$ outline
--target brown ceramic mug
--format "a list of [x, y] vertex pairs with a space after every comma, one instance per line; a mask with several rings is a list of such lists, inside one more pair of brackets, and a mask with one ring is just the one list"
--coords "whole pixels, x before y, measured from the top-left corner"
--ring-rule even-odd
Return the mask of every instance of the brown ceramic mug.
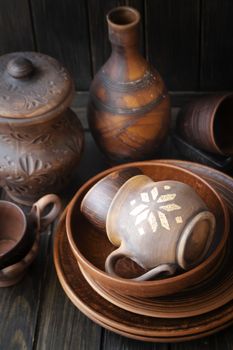
[[[21, 208], [15, 204], [11, 202], [1, 200], [0, 203], [0, 270], [14, 264], [22, 259], [31, 249], [34, 243], [37, 230], [42, 231], [54, 220], [61, 210], [61, 203], [59, 197], [53, 194], [49, 194], [44, 196], [32, 205], [31, 212], [27, 215], [25, 215]], [[43, 214], [44, 210], [48, 205], [52, 205], [51, 208], [44, 217]]]
[[179, 114], [177, 120], [177, 131], [183, 138], [191, 144], [201, 149], [214, 153], [224, 155], [229, 155], [233, 154], [233, 140], [232, 136], [233, 124], [233, 93], [226, 93], [228, 94], [210, 96], [204, 97], [187, 105]]
[[146, 280], [156, 276], [161, 273], [168, 274], [172, 274], [176, 271], [177, 267], [187, 270], [199, 264], [205, 258], [214, 239], [215, 233], [215, 217], [208, 209], [203, 201], [189, 185], [176, 181], [167, 181], [153, 182], [150, 177], [143, 175], [138, 175], [129, 179], [120, 189], [115, 196], [108, 211], [106, 223], [106, 229], [108, 237], [112, 244], [119, 247], [108, 256], [105, 264], [105, 268], [108, 273], [117, 276], [114, 267], [116, 262], [119, 258], [126, 257], [130, 258], [142, 267], [148, 271], [135, 280]]

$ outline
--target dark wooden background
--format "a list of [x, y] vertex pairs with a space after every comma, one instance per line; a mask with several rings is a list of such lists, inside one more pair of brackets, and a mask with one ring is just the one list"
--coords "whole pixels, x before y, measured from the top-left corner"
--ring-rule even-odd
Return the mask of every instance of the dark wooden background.
[[0, 54], [21, 50], [34, 50], [46, 53], [60, 60], [71, 72], [75, 80], [77, 91], [87, 91], [93, 75], [107, 58], [110, 51], [107, 36], [107, 28], [105, 18], [107, 11], [117, 5], [131, 5], [139, 9], [142, 15], [141, 36], [141, 49], [148, 59], [161, 73], [169, 90], [180, 93], [187, 92], [233, 90], [233, 0], [87, 0], [0, 0]]

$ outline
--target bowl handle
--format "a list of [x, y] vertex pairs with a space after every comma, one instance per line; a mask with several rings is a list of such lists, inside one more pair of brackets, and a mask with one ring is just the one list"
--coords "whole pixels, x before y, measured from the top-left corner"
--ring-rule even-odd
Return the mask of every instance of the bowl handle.
[[[36, 220], [37, 226], [39, 231], [41, 231], [41, 232], [45, 230], [49, 224], [51, 224], [60, 213], [62, 207], [60, 198], [57, 195], [53, 194], [48, 194], [39, 199], [38, 201], [33, 204], [30, 214], [30, 216], [32, 215]], [[46, 215], [42, 216], [42, 214], [45, 208], [52, 203], [52, 207]]]
[[[157, 266], [146, 272], [140, 276], [130, 279], [132, 280], [139, 281], [143, 281], [148, 280], [155, 277], [160, 274], [173, 275], [177, 269], [178, 266], [175, 264], [161, 264]], [[126, 249], [125, 245], [121, 245], [120, 247], [109, 254], [105, 262], [105, 268], [106, 272], [113, 276], [117, 277], [121, 277], [120, 276], [116, 274], [114, 267], [116, 262], [119, 258], [126, 257], [130, 258], [130, 254]]]

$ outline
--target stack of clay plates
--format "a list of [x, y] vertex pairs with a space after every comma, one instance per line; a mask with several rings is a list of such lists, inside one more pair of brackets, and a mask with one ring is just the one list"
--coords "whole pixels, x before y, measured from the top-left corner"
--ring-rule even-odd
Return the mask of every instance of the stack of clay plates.
[[231, 225], [229, 237], [226, 247], [213, 272], [207, 279], [200, 283], [174, 295], [152, 298], [127, 297], [105, 288], [92, 279], [86, 272], [81, 269], [73, 255], [67, 238], [65, 224], [66, 212], [64, 212], [57, 229], [54, 247], [54, 259], [58, 277], [65, 292], [72, 302], [88, 317], [102, 326], [116, 333], [132, 338], [146, 341], [165, 342], [184, 341], [202, 337], [216, 332], [226, 327], [233, 322], [233, 272], [231, 259], [233, 247], [233, 179], [218, 171], [198, 164], [173, 160], [158, 161], [182, 167], [197, 174], [209, 182], [218, 192], [226, 202], [230, 213]]

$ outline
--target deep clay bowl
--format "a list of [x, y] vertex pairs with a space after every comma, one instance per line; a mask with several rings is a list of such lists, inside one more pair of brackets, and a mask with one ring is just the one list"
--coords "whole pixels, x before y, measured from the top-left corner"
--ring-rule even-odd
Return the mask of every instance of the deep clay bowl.
[[[158, 163], [154, 164], [149, 162], [139, 162], [122, 165], [109, 169], [97, 175], [84, 184], [75, 195], [68, 207], [66, 219], [66, 230], [70, 246], [74, 255], [84, 271], [95, 281], [101, 285], [106, 289], [113, 290], [123, 295], [128, 295], [138, 297], [151, 297], [172, 294], [197, 283], [204, 279], [211, 271], [220, 258], [227, 240], [229, 229], [229, 220], [228, 211], [224, 203], [218, 194], [208, 183], [198, 176], [188, 171], [172, 165]], [[135, 281], [129, 279], [142, 272], [131, 260], [125, 258], [118, 261], [116, 267], [121, 273], [122, 277], [112, 277], [104, 271], [104, 267], [105, 261], [110, 252], [116, 249], [109, 241], [106, 234], [95, 229], [84, 217], [80, 211], [80, 205], [83, 198], [89, 189], [98, 181], [112, 172], [132, 167], [136, 167], [155, 181], [170, 180], [175, 180], [183, 182], [193, 187], [199, 196], [203, 199], [210, 211], [215, 215], [216, 221], [216, 239], [206, 259], [196, 267], [188, 271], [183, 272], [178, 275], [150, 281]]]

